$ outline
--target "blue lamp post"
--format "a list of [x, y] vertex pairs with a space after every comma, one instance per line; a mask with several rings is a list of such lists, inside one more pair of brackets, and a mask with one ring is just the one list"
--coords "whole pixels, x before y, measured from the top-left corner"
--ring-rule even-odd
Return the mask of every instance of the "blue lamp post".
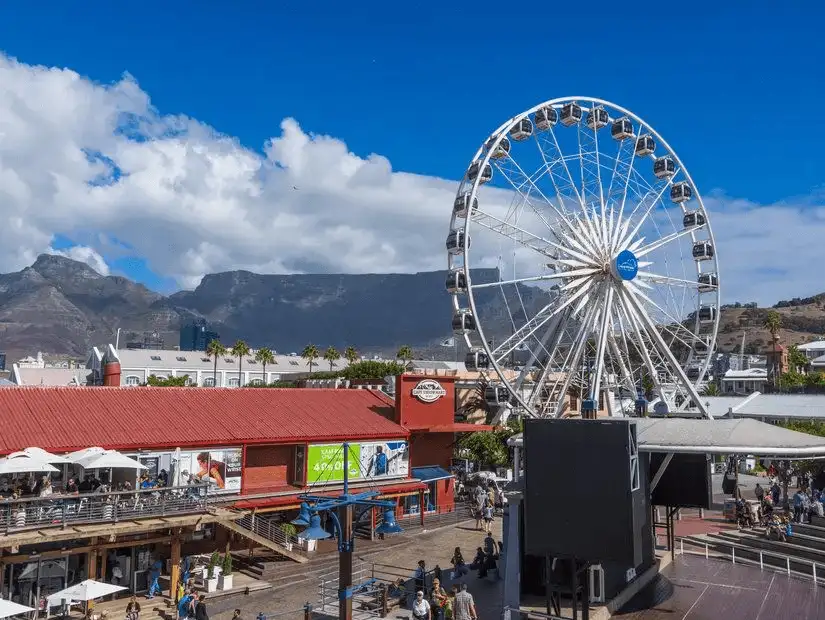
[[394, 514], [395, 502], [374, 499], [381, 493], [373, 490], [355, 494], [349, 493], [349, 443], [343, 443], [343, 493], [339, 497], [333, 498], [308, 494], [301, 495], [302, 504], [298, 518], [292, 521], [295, 525], [309, 525], [300, 535], [307, 540], [320, 540], [331, 538], [331, 534], [322, 528], [319, 513], [327, 510], [333, 523], [338, 544], [339, 560], [339, 620], [352, 620], [353, 566], [354, 534], [352, 524], [354, 506], [376, 507], [384, 509], [384, 522], [374, 530], [380, 534], [398, 533], [403, 529], [396, 523]]

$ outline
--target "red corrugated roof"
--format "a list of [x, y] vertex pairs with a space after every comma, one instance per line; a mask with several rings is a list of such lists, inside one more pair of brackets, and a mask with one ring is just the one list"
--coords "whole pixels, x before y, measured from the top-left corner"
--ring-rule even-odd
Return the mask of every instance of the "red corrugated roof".
[[[321, 496], [333, 498], [341, 496], [341, 490], [325, 491], [318, 489], [310, 488], [306, 489], [296, 489], [294, 493], [272, 497], [246, 499], [242, 496], [232, 505], [236, 508], [246, 509], [296, 505], [300, 503], [298, 496], [307, 493], [317, 496]], [[351, 492], [357, 493], [369, 490], [376, 490], [380, 492], [378, 499], [383, 496], [426, 489], [427, 485], [417, 480], [376, 487], [363, 487], [353, 488]]]
[[123, 388], [93, 387], [19, 387], [0, 390], [0, 455], [34, 445], [50, 451], [71, 451], [90, 446], [121, 450], [158, 447], [212, 447], [252, 443], [285, 443], [299, 441], [341, 441], [346, 439], [406, 437], [409, 432], [385, 417], [393, 415], [393, 401], [381, 393], [368, 390], [322, 389], [205, 388], [143, 387]]

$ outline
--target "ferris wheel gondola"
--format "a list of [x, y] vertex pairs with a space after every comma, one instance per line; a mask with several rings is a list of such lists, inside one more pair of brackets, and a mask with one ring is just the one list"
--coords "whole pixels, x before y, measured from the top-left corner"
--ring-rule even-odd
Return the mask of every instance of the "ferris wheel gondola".
[[[582, 96], [549, 100], [508, 120], [485, 139], [468, 167], [455, 199], [447, 243], [449, 269], [446, 285], [454, 303], [453, 331], [469, 345], [466, 367], [489, 375], [510, 403], [517, 403], [530, 416], [559, 416], [569, 411], [575, 399], [590, 414], [594, 402], [611, 414], [633, 413], [638, 395], [644, 392], [655, 412], [679, 413], [692, 409], [708, 414], [697, 390], [709, 367], [719, 325], [720, 291], [716, 247], [704, 203], [685, 166], [663, 138], [637, 115], [607, 101]], [[488, 265], [497, 259], [496, 276], [471, 277], [471, 267]]]

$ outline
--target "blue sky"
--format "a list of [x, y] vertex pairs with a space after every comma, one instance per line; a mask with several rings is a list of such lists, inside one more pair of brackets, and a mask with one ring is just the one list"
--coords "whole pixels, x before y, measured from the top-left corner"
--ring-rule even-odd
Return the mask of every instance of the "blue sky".
[[[825, 141], [825, 121], [820, 110], [825, 70], [821, 25], [825, 9], [810, 2], [803, 12], [765, 2], [749, 2], [747, 12], [721, 2], [696, 2], [683, 11], [681, 3], [653, 2], [625, 4], [586, 2], [565, 14], [563, 4], [530, 4], [508, 16], [502, 3], [475, 3], [463, 10], [441, 2], [419, 11], [404, 3], [252, 2], [144, 2], [139, 5], [92, 1], [82, 3], [4, 3], [0, 13], [0, 46], [23, 64], [67, 67], [97, 82], [114, 83], [128, 70], [161, 114], [185, 114], [236, 138], [248, 148], [260, 151], [285, 117], [294, 117], [305, 131], [334, 136], [360, 157], [379, 152], [398, 170], [451, 179], [459, 178], [479, 141], [506, 118], [545, 99], [573, 94], [598, 96], [628, 107], [652, 125], [674, 146], [705, 195], [714, 190], [761, 205], [820, 194], [823, 183], [821, 146]], [[132, 256], [109, 256], [113, 269], [141, 279], [154, 288], [174, 288], [169, 274]], [[69, 236], [57, 236], [55, 248], [80, 241]]]

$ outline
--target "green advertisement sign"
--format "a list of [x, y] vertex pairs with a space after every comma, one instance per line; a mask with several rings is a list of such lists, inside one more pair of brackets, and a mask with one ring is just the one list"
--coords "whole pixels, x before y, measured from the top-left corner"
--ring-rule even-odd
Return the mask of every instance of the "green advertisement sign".
[[[307, 484], [310, 485], [336, 481], [344, 481], [344, 456], [342, 444], [322, 444], [320, 445], [309, 445], [307, 460]], [[360, 444], [350, 444], [348, 459], [349, 479], [356, 479], [361, 478], [360, 464], [361, 448]]]

